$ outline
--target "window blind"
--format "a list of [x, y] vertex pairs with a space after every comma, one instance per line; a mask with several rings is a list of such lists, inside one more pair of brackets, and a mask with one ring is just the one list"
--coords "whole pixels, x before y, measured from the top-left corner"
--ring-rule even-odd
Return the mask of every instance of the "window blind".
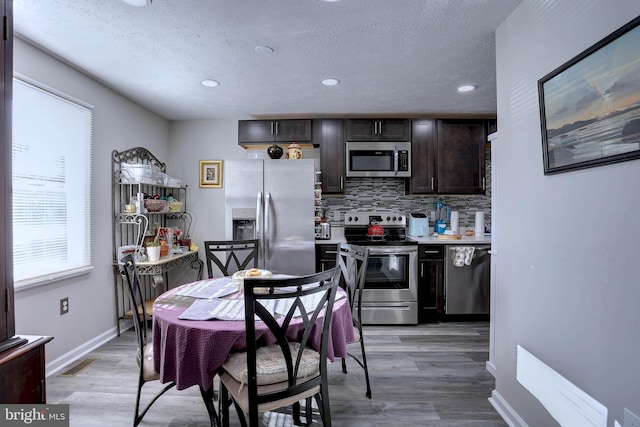
[[85, 272], [91, 268], [91, 204], [92, 112], [90, 108], [60, 93], [14, 77], [12, 140], [12, 183], [14, 282], [17, 288], [53, 281]]

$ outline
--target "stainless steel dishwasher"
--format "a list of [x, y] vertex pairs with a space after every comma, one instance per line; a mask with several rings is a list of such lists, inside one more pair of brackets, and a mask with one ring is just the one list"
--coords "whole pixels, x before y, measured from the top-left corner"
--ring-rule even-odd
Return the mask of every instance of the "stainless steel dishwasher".
[[475, 247], [471, 265], [455, 266], [453, 262], [457, 246], [447, 246], [445, 258], [445, 314], [449, 315], [456, 314], [488, 314], [490, 309], [490, 245], [475, 246], [471, 245], [463, 245]]

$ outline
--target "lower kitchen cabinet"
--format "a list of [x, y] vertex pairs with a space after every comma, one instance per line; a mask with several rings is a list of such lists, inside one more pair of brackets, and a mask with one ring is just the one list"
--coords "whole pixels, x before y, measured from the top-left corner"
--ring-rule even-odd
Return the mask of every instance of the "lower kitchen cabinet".
[[321, 272], [333, 268], [338, 264], [336, 264], [337, 254], [337, 244], [316, 244], [316, 272]]
[[418, 245], [418, 321], [421, 323], [429, 321], [442, 319], [444, 315], [444, 245]]

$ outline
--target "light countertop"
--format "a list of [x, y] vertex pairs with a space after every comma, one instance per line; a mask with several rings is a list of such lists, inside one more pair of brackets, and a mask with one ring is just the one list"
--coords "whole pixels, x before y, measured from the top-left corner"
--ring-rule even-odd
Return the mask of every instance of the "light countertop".
[[433, 244], [456, 245], [470, 245], [487, 244], [491, 244], [491, 235], [477, 236], [465, 236], [463, 235], [461, 239], [453, 240], [446, 240], [431, 236], [421, 237], [408, 236], [408, 239], [416, 241], [419, 244]]
[[[466, 236], [463, 234], [461, 239], [455, 240], [448, 240], [438, 239], [437, 237], [429, 236], [422, 237], [412, 236], [407, 236], [408, 239], [415, 241], [419, 244], [433, 244], [456, 245], [468, 245], [491, 244], [491, 236], [486, 234], [482, 236]], [[326, 240], [316, 239], [316, 244], [332, 244], [345, 243], [346, 241], [344, 237], [344, 227], [336, 226], [331, 226], [331, 238]], [[461, 229], [464, 234], [465, 227]]]

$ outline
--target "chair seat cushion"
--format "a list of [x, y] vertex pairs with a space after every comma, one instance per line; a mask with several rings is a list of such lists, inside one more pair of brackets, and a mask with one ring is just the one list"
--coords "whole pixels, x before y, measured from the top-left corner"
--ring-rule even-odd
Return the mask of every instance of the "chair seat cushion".
[[[279, 346], [277, 344], [271, 346], [261, 347], [256, 350], [257, 385], [262, 385], [273, 384], [287, 381], [288, 378], [285, 359]], [[248, 384], [248, 374], [246, 352], [239, 352], [231, 354], [223, 365], [224, 370], [241, 384]], [[309, 348], [305, 348], [303, 351], [297, 377], [302, 378], [315, 376], [319, 374], [319, 353]], [[300, 346], [299, 342], [289, 343], [294, 364]]]
[[143, 380], [148, 381], [158, 380], [160, 376], [158, 372], [155, 372], [154, 368], [153, 353], [153, 343], [151, 342], [145, 345], [143, 352], [142, 368], [143, 370]]
[[[242, 383], [238, 381], [226, 371], [222, 371], [219, 376], [220, 380], [228, 390], [233, 399], [245, 413], [249, 413], [249, 405], [248, 388]], [[320, 393], [321, 389], [321, 385], [317, 385], [304, 392], [282, 399], [258, 405], [258, 413], [269, 411], [273, 411], [277, 409], [292, 405], [294, 403]], [[278, 383], [259, 386], [257, 391], [258, 395], [286, 389], [288, 386], [288, 381]]]

